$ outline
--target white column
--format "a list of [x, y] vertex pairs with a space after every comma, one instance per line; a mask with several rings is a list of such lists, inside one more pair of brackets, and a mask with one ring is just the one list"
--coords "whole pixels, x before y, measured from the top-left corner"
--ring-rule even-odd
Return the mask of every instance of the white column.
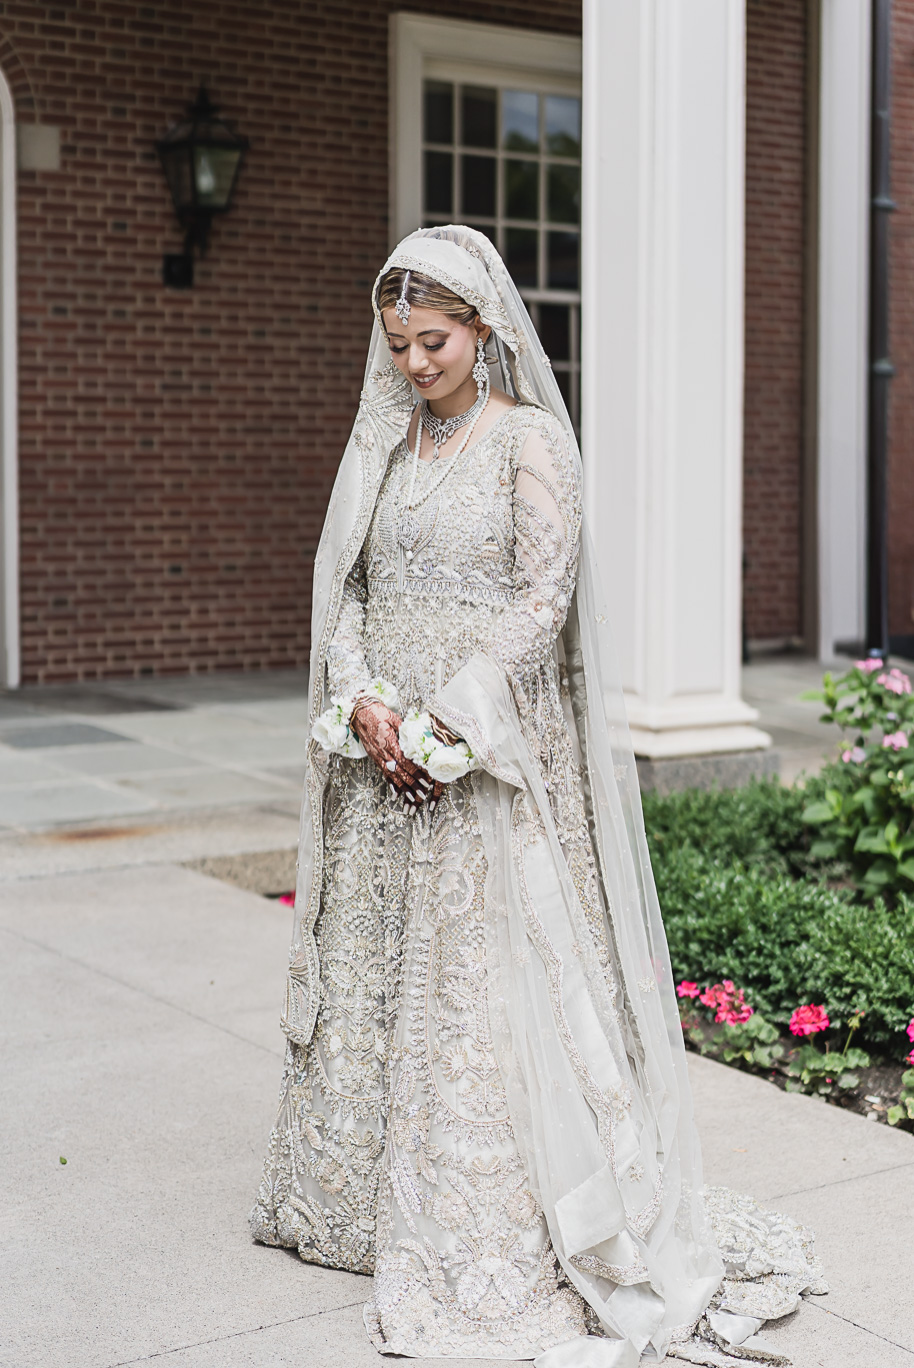
[[636, 753], [652, 758], [764, 749], [771, 739], [752, 725], [758, 714], [740, 698], [741, 632], [741, 519], [744, 245], [744, 5], [737, 0], [584, 0], [583, 401], [583, 446], [589, 516], [598, 535], [601, 572], [618, 642]]
[[862, 641], [865, 630], [866, 429], [867, 387], [869, 167], [871, 0], [827, 0], [821, 7], [819, 135], [818, 369], [817, 458], [818, 510], [819, 646], [823, 661], [835, 659], [835, 642]]

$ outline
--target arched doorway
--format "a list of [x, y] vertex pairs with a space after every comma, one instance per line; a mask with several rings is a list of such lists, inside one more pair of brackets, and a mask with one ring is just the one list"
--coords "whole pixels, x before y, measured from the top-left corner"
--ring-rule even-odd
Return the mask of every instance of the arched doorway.
[[0, 70], [0, 686], [17, 687], [20, 681], [19, 610], [18, 485], [17, 441], [18, 437], [16, 217], [16, 137], [14, 104], [8, 83]]

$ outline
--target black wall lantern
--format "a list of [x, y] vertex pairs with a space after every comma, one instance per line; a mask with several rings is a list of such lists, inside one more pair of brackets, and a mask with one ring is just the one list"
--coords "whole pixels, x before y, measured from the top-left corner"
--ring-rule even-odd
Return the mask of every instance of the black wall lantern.
[[185, 231], [184, 253], [166, 255], [163, 259], [163, 282], [171, 287], [188, 288], [193, 284], [193, 253], [195, 245], [204, 256], [213, 215], [228, 211], [241, 164], [249, 143], [218, 116], [202, 84], [187, 118], [174, 126], [155, 144], [172, 197], [177, 218]]

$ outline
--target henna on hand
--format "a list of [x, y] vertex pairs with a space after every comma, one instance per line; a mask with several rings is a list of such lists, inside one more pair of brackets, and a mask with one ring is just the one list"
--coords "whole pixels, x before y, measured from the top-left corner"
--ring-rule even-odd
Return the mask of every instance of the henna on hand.
[[430, 718], [432, 734], [443, 744], [453, 746], [464, 739], [451, 729], [448, 725], [432, 714], [430, 714]]
[[433, 807], [438, 802], [434, 792], [441, 787], [433, 782], [427, 772], [405, 756], [400, 746], [398, 733], [401, 717], [378, 699], [359, 699], [350, 717], [350, 724], [370, 757], [379, 768], [383, 777], [401, 797], [407, 810], [414, 812], [426, 798], [434, 798]]

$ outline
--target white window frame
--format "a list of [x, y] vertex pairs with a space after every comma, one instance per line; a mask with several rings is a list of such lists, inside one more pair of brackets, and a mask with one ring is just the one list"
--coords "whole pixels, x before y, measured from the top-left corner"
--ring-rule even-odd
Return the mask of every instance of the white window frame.
[[391, 247], [422, 222], [421, 185], [422, 95], [425, 78], [520, 86], [533, 81], [546, 93], [581, 95], [582, 45], [581, 38], [539, 31], [397, 12], [391, 15], [389, 35], [390, 86], [390, 233]]

